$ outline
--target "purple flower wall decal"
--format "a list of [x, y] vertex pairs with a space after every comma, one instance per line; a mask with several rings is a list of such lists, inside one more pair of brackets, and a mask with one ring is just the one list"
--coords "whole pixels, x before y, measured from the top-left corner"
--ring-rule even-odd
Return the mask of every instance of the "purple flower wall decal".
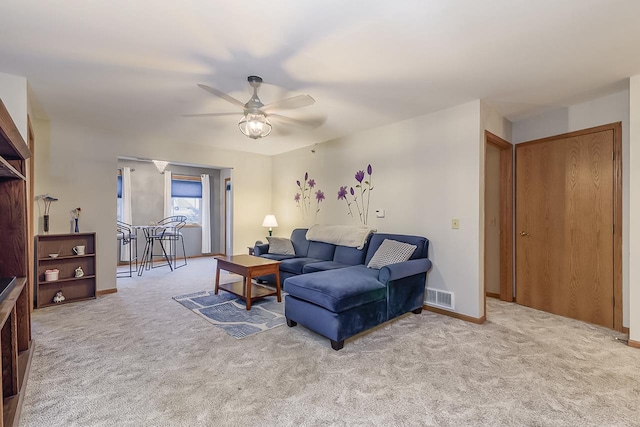
[[[294, 195], [294, 200], [302, 215], [303, 219], [310, 218], [312, 213], [311, 206], [313, 196], [312, 195], [312, 189], [316, 187], [316, 180], [312, 178], [309, 178], [309, 173], [305, 172], [303, 181], [299, 180], [296, 180], [296, 184], [298, 188], [298, 192]], [[316, 205], [315, 216], [319, 211], [319, 203], [325, 199], [324, 193], [318, 189], [315, 193]]]
[[[364, 170], [359, 170], [355, 173], [354, 177], [358, 183], [355, 187], [360, 190], [359, 200], [353, 187], [350, 187], [349, 192], [357, 208], [360, 221], [367, 226], [370, 200], [370, 194], [373, 189], [372, 182], [372, 165], [369, 163], [366, 169], [369, 180], [365, 180], [365, 174]], [[353, 213], [351, 209], [351, 203], [347, 195], [347, 186], [341, 186], [338, 192], [338, 200], [345, 200], [349, 210], [348, 214], [353, 217]]]
[[[337, 194], [338, 194], [338, 200], [344, 200], [347, 204], [349, 211], [349, 215], [353, 217], [353, 214], [351, 208], [351, 204], [349, 201], [347, 197], [347, 186], [341, 186]], [[351, 188], [351, 189], [351, 193], [353, 196], [354, 192], [353, 188]]]
[[346, 188], [348, 187], [344, 186], [341, 186], [337, 194], [338, 194], [338, 200], [341, 200], [346, 199], [347, 192]]

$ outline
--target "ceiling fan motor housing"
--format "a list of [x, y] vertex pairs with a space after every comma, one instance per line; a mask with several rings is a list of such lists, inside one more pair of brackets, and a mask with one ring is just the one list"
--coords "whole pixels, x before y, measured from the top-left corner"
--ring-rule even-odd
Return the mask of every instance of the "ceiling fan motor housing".
[[247, 79], [250, 85], [251, 86], [255, 88], [259, 87], [263, 81], [263, 80], [261, 77], [257, 76], [248, 76], [248, 78]]

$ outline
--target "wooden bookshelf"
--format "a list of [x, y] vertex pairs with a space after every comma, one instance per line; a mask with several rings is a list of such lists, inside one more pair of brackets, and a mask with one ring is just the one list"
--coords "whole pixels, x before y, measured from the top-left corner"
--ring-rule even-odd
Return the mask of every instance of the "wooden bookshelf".
[[[96, 233], [74, 233], [72, 234], [63, 234], [41, 235], [36, 236], [36, 308], [40, 308], [96, 298]], [[45, 281], [45, 270], [59, 269], [58, 281]], [[58, 291], [62, 291], [66, 299], [61, 303], [54, 303], [53, 298]], [[85, 246], [85, 253], [81, 255], [74, 254], [73, 248], [77, 246]], [[75, 270], [79, 267], [83, 268], [84, 276], [75, 278]], [[54, 258], [49, 256], [49, 254], [59, 254]]]
[[3, 403], [0, 409], [0, 426], [14, 426], [19, 424], [20, 412], [30, 365], [32, 350], [30, 315], [31, 311], [30, 285], [27, 278], [29, 266], [28, 258], [27, 195], [26, 160], [32, 155], [1, 100], [0, 101], [0, 248], [0, 278], [10, 285], [0, 301], [0, 345], [2, 369], [0, 388]]

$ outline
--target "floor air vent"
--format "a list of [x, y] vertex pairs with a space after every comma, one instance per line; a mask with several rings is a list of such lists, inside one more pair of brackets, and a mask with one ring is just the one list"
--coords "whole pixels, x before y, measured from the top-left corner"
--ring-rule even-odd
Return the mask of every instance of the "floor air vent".
[[450, 309], [454, 309], [454, 294], [451, 292], [428, 288], [427, 287], [426, 298], [425, 304]]

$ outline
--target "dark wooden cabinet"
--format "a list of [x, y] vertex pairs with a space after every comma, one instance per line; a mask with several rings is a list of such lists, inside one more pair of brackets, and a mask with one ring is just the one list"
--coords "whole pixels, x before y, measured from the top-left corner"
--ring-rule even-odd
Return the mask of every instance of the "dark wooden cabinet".
[[29, 150], [3, 103], [0, 100], [0, 282], [4, 286], [8, 286], [0, 299], [0, 344], [2, 369], [1, 386], [3, 404], [0, 408], [0, 425], [5, 426], [17, 425], [27, 380], [32, 352], [30, 314], [31, 310], [30, 286], [27, 276], [30, 268], [28, 258], [28, 233], [26, 160], [31, 156]]
[[[36, 240], [36, 261], [37, 265], [36, 278], [36, 307], [38, 308], [84, 300], [96, 298], [96, 251], [95, 233], [75, 233], [69, 234], [37, 235]], [[46, 281], [45, 272], [53, 269], [58, 270], [58, 280]], [[62, 291], [65, 299], [62, 303], [54, 303], [53, 298], [58, 291]], [[78, 246], [84, 246], [84, 254], [76, 254], [72, 249]], [[76, 268], [81, 268], [84, 275], [76, 278]], [[49, 254], [58, 254], [55, 258]]]

